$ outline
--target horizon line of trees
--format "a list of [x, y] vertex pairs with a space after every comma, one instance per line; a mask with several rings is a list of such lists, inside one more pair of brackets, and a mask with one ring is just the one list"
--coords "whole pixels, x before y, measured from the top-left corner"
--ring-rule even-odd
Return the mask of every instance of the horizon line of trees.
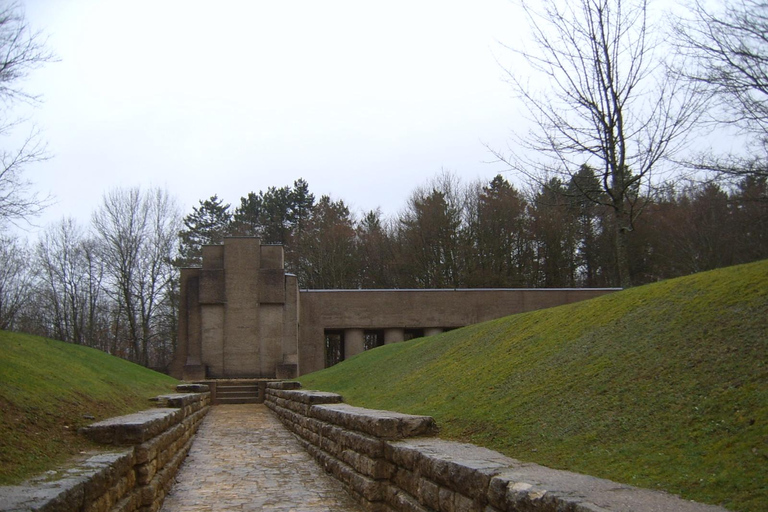
[[64, 218], [48, 227], [33, 243], [0, 234], [0, 329], [19, 331], [92, 347], [145, 366], [161, 369], [168, 364], [175, 348], [178, 301], [178, 271], [172, 263], [177, 253], [181, 214], [176, 202], [164, 189], [114, 189], [106, 194], [86, 227], [71, 218]]
[[[202, 245], [221, 243], [224, 236], [256, 236], [264, 243], [284, 245], [287, 271], [297, 274], [302, 289], [345, 288], [377, 288], [620, 287], [620, 280], [611, 206], [593, 202], [584, 190], [600, 190], [595, 171], [585, 164], [568, 183], [556, 178], [522, 192], [499, 174], [487, 183], [462, 184], [457, 176], [444, 172], [411, 194], [401, 212], [386, 219], [378, 208], [355, 217], [344, 201], [322, 196], [317, 202], [306, 181], [298, 178], [293, 185], [247, 194], [234, 209], [216, 195], [201, 201], [183, 220], [184, 227], [180, 232], [179, 266], [199, 266]], [[630, 242], [630, 270], [633, 283], [640, 284], [768, 257], [768, 191], [766, 177], [747, 176], [729, 185], [711, 182], [662, 187], [653, 198], [645, 200]]]
[[[164, 189], [116, 189], [106, 194], [86, 227], [67, 217], [47, 228], [33, 244], [8, 236], [0, 236], [0, 329], [21, 331], [90, 346], [150, 367], [162, 369], [171, 361], [176, 341], [179, 267], [200, 265], [201, 245], [221, 243], [225, 236], [257, 236], [265, 243], [284, 244], [287, 270], [297, 275], [301, 289], [370, 288], [464, 288], [615, 287], [620, 285], [611, 208], [586, 199], [582, 191], [596, 185], [595, 171], [584, 165], [569, 183], [555, 178], [521, 191], [500, 175], [487, 182], [462, 183], [454, 174], [443, 173], [412, 192], [401, 212], [386, 219], [378, 208], [356, 216], [342, 200], [323, 195], [317, 201], [307, 182], [299, 178], [291, 185], [245, 195], [235, 209], [214, 195], [183, 217], [175, 200]], [[709, 182], [664, 187], [644, 205], [643, 215], [638, 217], [629, 246], [631, 277], [637, 285], [768, 257], [768, 177], [749, 175], [728, 184]]]

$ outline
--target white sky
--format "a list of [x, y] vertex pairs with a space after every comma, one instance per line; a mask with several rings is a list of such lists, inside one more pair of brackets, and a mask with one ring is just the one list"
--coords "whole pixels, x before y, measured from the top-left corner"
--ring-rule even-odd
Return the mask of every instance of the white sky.
[[49, 46], [61, 60], [36, 71], [23, 88], [43, 96], [43, 103], [30, 114], [48, 144], [52, 159], [29, 168], [27, 174], [41, 193], [52, 193], [57, 201], [36, 223], [44, 226], [69, 214], [85, 223], [105, 192], [115, 187], [164, 186], [178, 199], [184, 213], [214, 193], [236, 206], [241, 196], [273, 186], [289, 185], [302, 176], [318, 198], [322, 193], [346, 201], [357, 214], [380, 206], [388, 216], [401, 209], [412, 190], [445, 169], [468, 181], [489, 180], [506, 167], [488, 162], [494, 159], [484, 145], [504, 149], [519, 116], [499, 63], [510, 55], [498, 42], [510, 43], [519, 33], [517, 9], [507, 0], [389, 0], [385, 2], [321, 0], [224, 0], [220, 2], [181, 0], [27, 0], [24, 4], [29, 24], [49, 35]]

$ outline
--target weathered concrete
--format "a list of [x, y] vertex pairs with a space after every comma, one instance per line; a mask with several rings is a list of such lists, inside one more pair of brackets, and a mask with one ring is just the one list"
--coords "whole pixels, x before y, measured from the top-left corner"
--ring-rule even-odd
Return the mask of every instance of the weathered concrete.
[[365, 347], [364, 345], [365, 341], [365, 331], [362, 329], [347, 329], [344, 333], [344, 350], [345, 358], [349, 358], [364, 351]]
[[410, 290], [299, 290], [296, 277], [284, 271], [283, 246], [261, 245], [259, 238], [229, 237], [220, 245], [203, 247], [202, 268], [181, 269], [179, 332], [176, 353], [170, 368], [171, 375], [188, 380], [247, 378], [289, 378], [323, 369], [326, 363], [325, 336], [328, 331], [342, 333], [346, 358], [364, 351], [366, 333], [381, 333], [379, 344], [399, 342], [414, 335], [434, 335], [446, 329], [460, 327], [513, 314], [585, 300], [609, 293], [616, 289], [470, 289]]
[[302, 448], [297, 441], [263, 405], [242, 404], [215, 406], [203, 422], [187, 458], [177, 476], [177, 482], [166, 499], [162, 511], [167, 512], [239, 511], [302, 512], [330, 511], [349, 512], [363, 510], [345, 491], [340, 483], [325, 473]]
[[403, 341], [407, 330], [423, 330], [424, 335], [436, 333], [446, 328], [457, 328], [514, 314], [572, 303], [593, 298], [615, 291], [611, 289], [443, 289], [437, 290], [308, 290], [300, 292], [299, 345], [299, 361], [300, 375], [325, 368], [325, 330], [332, 330], [356, 333], [367, 330], [384, 330], [384, 344]]

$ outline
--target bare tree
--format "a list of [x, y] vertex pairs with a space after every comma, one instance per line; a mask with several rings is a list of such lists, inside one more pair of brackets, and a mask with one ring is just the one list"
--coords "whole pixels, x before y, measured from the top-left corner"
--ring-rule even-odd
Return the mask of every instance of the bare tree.
[[[34, 103], [38, 100], [37, 96], [27, 93], [20, 87], [20, 83], [30, 72], [53, 59], [53, 55], [46, 49], [41, 34], [30, 29], [25, 20], [22, 8], [16, 3], [3, 3], [0, 7], [0, 136], [7, 136], [20, 122], [10, 117], [10, 107], [18, 101]], [[15, 221], [28, 218], [37, 214], [48, 205], [49, 199], [40, 197], [31, 190], [31, 183], [24, 176], [25, 167], [29, 164], [46, 158], [45, 148], [34, 130], [17, 149], [0, 149], [0, 221]]]
[[95, 241], [72, 218], [65, 218], [58, 223], [49, 227], [37, 242], [35, 264], [38, 269], [39, 299], [47, 312], [50, 336], [60, 340], [104, 348], [100, 325], [103, 321], [100, 309], [102, 305], [103, 291], [102, 287], [103, 267], [97, 255]]
[[144, 193], [138, 187], [128, 190], [116, 189], [105, 195], [101, 207], [93, 214], [93, 225], [101, 240], [101, 253], [106, 273], [111, 281], [107, 287], [118, 307], [118, 321], [123, 323], [124, 328], [115, 327], [116, 336], [125, 331], [131, 345], [132, 359], [144, 365], [150, 364], [150, 354], [158, 344], [172, 344], [173, 333], [164, 332], [157, 326], [166, 324], [162, 320], [162, 308], [169, 306], [167, 299], [173, 287], [175, 269], [172, 264], [175, 255], [176, 237], [181, 224], [179, 209], [166, 191], [158, 189]]
[[[523, 57], [530, 69], [509, 71], [510, 82], [524, 103], [532, 123], [529, 132], [518, 135], [518, 144], [509, 155], [496, 152], [497, 156], [541, 186], [555, 177], [568, 184], [585, 163], [595, 169], [601, 185], [600, 190], [581, 190], [578, 194], [596, 203], [610, 206], [614, 216], [617, 281], [623, 287], [631, 286], [627, 239], [659, 173], [661, 162], [681, 149], [689, 130], [700, 113], [698, 98], [676, 77], [665, 72], [658, 40], [650, 30], [649, 9], [646, 0], [577, 0], [571, 1], [544, 0], [522, 4], [531, 28], [535, 49], [531, 51], [520, 48], [512, 50]], [[529, 71], [541, 86], [531, 88], [523, 78]]]
[[678, 48], [687, 58], [684, 65], [677, 70], [681, 75], [704, 89], [713, 103], [708, 116], [710, 122], [720, 125], [732, 125], [741, 134], [747, 136], [746, 155], [731, 155], [723, 157], [703, 157], [696, 162], [696, 168], [732, 175], [751, 175], [768, 176], [768, 3], [764, 0], [733, 0], [717, 3], [718, 8], [712, 10], [699, 0], [695, 0], [688, 17], [678, 20], [675, 28]]
[[0, 329], [13, 329], [19, 314], [30, 298], [32, 290], [32, 273], [30, 268], [28, 251], [21, 241], [16, 238], [6, 237], [0, 237]]

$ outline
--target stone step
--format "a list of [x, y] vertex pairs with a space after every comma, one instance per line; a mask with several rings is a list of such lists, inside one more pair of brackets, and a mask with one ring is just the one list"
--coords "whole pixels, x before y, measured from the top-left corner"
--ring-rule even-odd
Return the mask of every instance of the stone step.
[[217, 404], [245, 404], [260, 403], [258, 397], [252, 397], [217, 397]]
[[216, 404], [235, 404], [260, 403], [259, 396], [259, 389], [258, 384], [252, 383], [218, 383], [216, 390]]
[[257, 398], [259, 393], [248, 393], [226, 392], [221, 393], [217, 393], [217, 399], [226, 398]]
[[258, 392], [258, 386], [254, 385], [217, 385], [217, 391], [222, 390], [220, 391], [245, 392]]

